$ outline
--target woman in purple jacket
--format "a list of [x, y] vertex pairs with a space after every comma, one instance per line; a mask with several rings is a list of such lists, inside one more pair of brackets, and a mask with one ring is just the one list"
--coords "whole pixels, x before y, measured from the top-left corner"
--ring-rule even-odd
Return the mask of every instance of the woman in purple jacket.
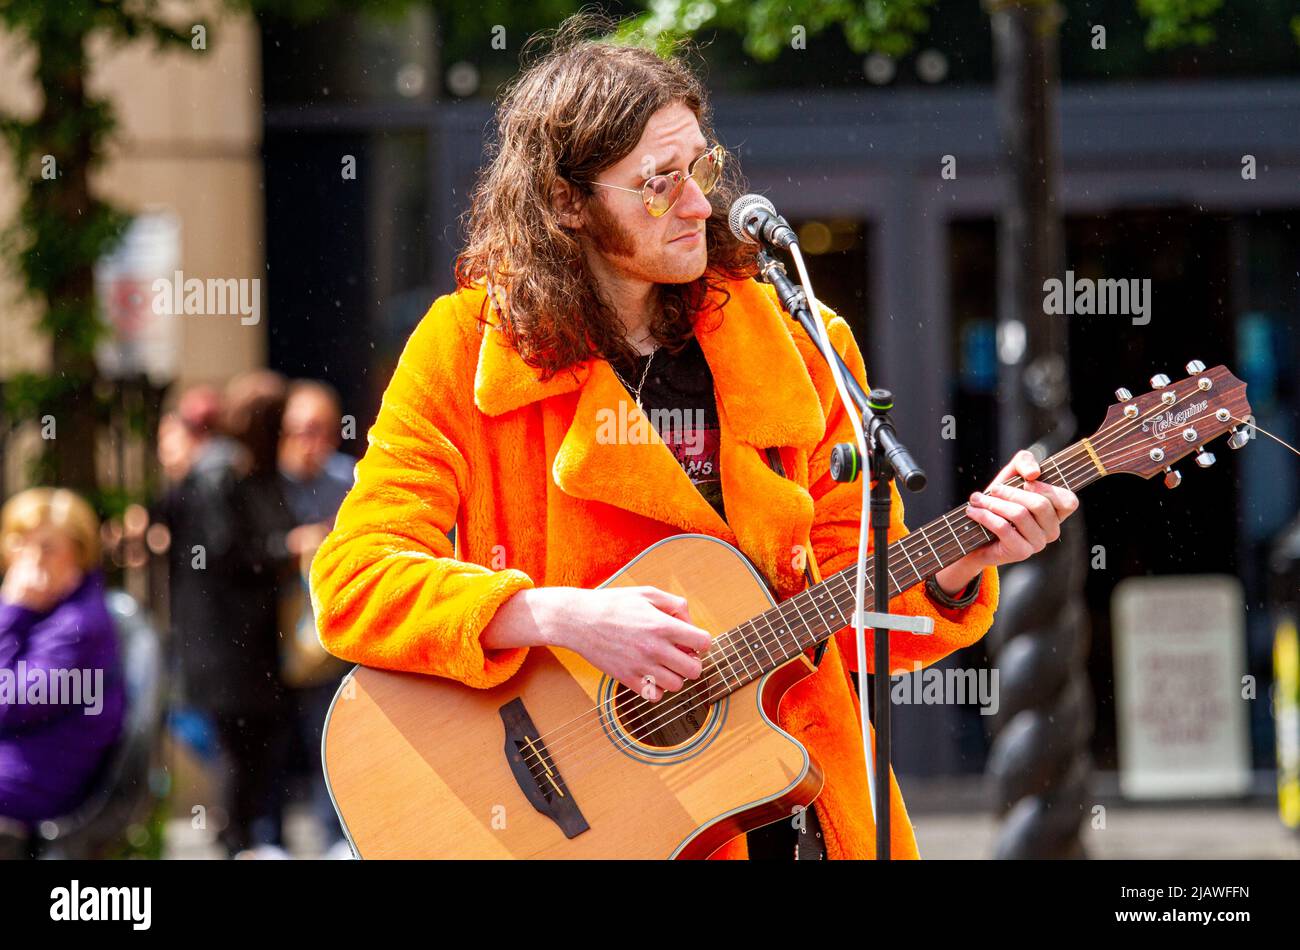
[[95, 772], [120, 733], [125, 701], [115, 627], [105, 605], [103, 575], [99, 568], [98, 522], [87, 502], [67, 489], [35, 488], [14, 495], [0, 513], [0, 566], [5, 572], [0, 589], [0, 816], [30, 827], [45, 819], [60, 816], [79, 805]]

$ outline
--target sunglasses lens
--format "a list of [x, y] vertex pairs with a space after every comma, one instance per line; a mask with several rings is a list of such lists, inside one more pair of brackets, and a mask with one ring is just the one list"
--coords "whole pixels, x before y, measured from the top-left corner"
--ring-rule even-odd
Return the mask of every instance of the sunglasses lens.
[[720, 149], [714, 149], [701, 157], [696, 163], [693, 170], [694, 177], [704, 194], [709, 194], [720, 180], [722, 168], [722, 154]]
[[[688, 176], [677, 170], [666, 175], [656, 176], [646, 181], [642, 190], [643, 201], [647, 211], [654, 217], [662, 216], [675, 204], [682, 192]], [[693, 177], [703, 193], [707, 195], [714, 189], [721, 177], [724, 153], [719, 146], [702, 155], [693, 163], [689, 177]]]
[[685, 178], [680, 172], [675, 172], [668, 175], [656, 176], [648, 180], [643, 187], [643, 199], [647, 210], [652, 216], [659, 217], [668, 211], [680, 195]]

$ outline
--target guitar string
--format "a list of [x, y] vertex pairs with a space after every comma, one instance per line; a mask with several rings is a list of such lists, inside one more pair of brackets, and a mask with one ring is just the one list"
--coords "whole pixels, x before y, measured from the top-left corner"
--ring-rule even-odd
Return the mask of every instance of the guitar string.
[[[657, 713], [661, 714], [659, 718], [663, 720], [665, 715], [669, 715], [680, 710], [684, 704], [688, 711], [712, 701], [713, 697], [711, 695], [702, 700], [697, 699], [700, 687], [706, 687], [709, 692], [713, 688], [707, 682], [713, 670], [719, 673], [723, 688], [722, 696], [729, 692], [733, 691], [731, 684], [715, 662], [709, 674], [703, 674], [690, 688], [678, 691], [676, 698], [677, 702], [669, 704], [668, 708], [650, 705], [642, 716]], [[794, 604], [796, 613], [801, 624], [806, 627], [810, 627], [808, 622], [803, 613], [803, 609], [795, 602], [800, 595], [808, 593], [808, 591], [804, 591], [799, 594], [789, 599], [785, 602], [777, 607], [774, 612], [780, 613], [782, 621], [787, 621], [790, 619], [784, 612], [787, 605]], [[1086, 459], [1081, 457], [1076, 460], [1066, 462], [1070, 469], [1070, 474], [1077, 476], [1083, 472], [1095, 470], [1090, 458]], [[1072, 444], [1065, 449], [1053, 456], [1051, 460], [1058, 470], [1058, 474], [1068, 487], [1069, 481], [1069, 477], [1062, 472], [1058, 458], [1065, 455], [1070, 452], [1077, 452], [1076, 446], [1081, 446], [1082, 442]], [[633, 739], [638, 739], [637, 732], [646, 730], [647, 725], [659, 728], [668, 723], [662, 722], [658, 725], [653, 722], [649, 724], [643, 722], [639, 722], [634, 718], [626, 723], [632, 734]], [[566, 737], [561, 735], [547, 744], [547, 750], [548, 756], [552, 758], [561, 748], [566, 753], [571, 752], [574, 747], [572, 741], [566, 746], [561, 745], [558, 740]], [[938, 519], [933, 524], [928, 525], [916, 532], [918, 535], [923, 534], [938, 526], [940, 522], [944, 522], [951, 530], [953, 526], [947, 520], [954, 516], [964, 512], [964, 508], [970, 507], [965, 505], [963, 508], [944, 516], [942, 519]], [[1126, 423], [1132, 423], [1137, 421], [1145, 416], [1138, 416], [1131, 419], [1119, 421], [1112, 426], [1113, 430], [1121, 429], [1125, 427]], [[967, 518], [961, 519], [966, 522], [963, 526], [963, 531], [972, 526], [982, 533], [986, 533], [986, 529]], [[1158, 412], [1182, 400], [1175, 400], [1171, 403], [1161, 403], [1144, 415], [1149, 415], [1153, 412]], [[935, 554], [941, 561], [947, 556], [953, 553], [951, 549], [951, 544], [946, 542], [943, 544], [944, 550], [944, 555]], [[791, 625], [787, 624], [785, 629], [781, 630], [783, 634], [791, 634], [795, 647], [800, 647], [800, 640], [787, 628]], [[905, 587], [899, 585], [897, 581], [891, 575], [891, 579], [895, 587], [899, 588], [900, 592], [914, 586], [917, 581], [913, 581]], [[781, 637], [781, 634], [777, 634], [775, 642], [779, 649], [784, 650], [786, 646]], [[846, 588], [848, 587], [847, 577], [843, 577], [843, 572], [841, 572], [830, 579], [831, 580], [839, 579], [843, 581]], [[764, 647], [765, 651], [771, 653], [767, 649], [767, 641], [766, 636], [759, 631], [761, 637], [760, 642]], [[1099, 442], [1104, 446], [1111, 444], [1118, 436], [1103, 441], [1099, 433]], [[844, 619], [844, 615], [843, 611], [839, 606], [837, 600], [833, 601], [841, 617], [841, 623]], [[748, 668], [748, 663], [746, 662], [743, 668], [747, 677], [753, 678], [752, 672]], [[830, 631], [827, 635], [829, 636], [838, 629], [843, 629], [843, 626], [835, 628], [828, 624], [827, 625]], [[1013, 481], [1018, 481], [1019, 484], [1023, 484], [1023, 480], [1019, 480], [1019, 476], [1015, 476], [1005, 484], [1012, 484]], [[900, 549], [906, 551], [903, 542], [909, 538], [911, 533], [900, 540]], [[979, 547], [996, 539], [986, 537], [983, 542], [973, 547]], [[747, 625], [756, 627], [753, 620], [734, 628], [737, 630]], [[732, 631], [728, 631], [724, 635], [715, 639], [722, 640], [728, 640]], [[965, 551], [965, 547], [961, 544], [960, 539], [957, 539], [957, 546], [959, 550]], [[741, 678], [737, 676], [737, 681], [736, 690], [745, 684], [740, 682]], [[824, 585], [818, 585], [822, 589], [830, 591], [829, 582]], [[729, 667], [732, 667], [734, 676], [734, 666], [730, 658], [727, 661]], [[768, 611], [759, 616], [767, 619], [767, 615], [774, 611]], [[770, 619], [768, 619], [769, 631], [775, 632], [772, 627]], [[820, 609], [817, 609], [823, 623], [825, 623], [825, 616], [820, 614]], [[723, 655], [726, 656], [726, 648], [727, 644], [724, 644], [722, 651]], [[558, 732], [554, 730], [546, 736], [555, 736]], [[760, 669], [758, 675], [762, 675], [766, 671], [762, 669], [760, 664]], [[915, 568], [913, 567], [914, 573], [918, 573], [918, 580], [923, 575], [919, 572], [915, 572]], [[933, 552], [933, 544], [926, 539], [929, 545]], [[793, 659], [794, 654], [791, 654], [787, 659]], [[583, 716], [578, 716], [573, 721], [583, 718]], [[819, 638], [815, 637], [813, 643], [817, 642]], [[1141, 453], [1140, 451], [1135, 457], [1140, 457]], [[1112, 454], [1112, 462], [1114, 457], [1119, 456]], [[953, 531], [955, 540], [957, 535]], [[1155, 441], [1153, 438], [1146, 441]], [[574, 730], [569, 730], [570, 735]], [[739, 658], [738, 654], [733, 658]], [[801, 649], [806, 649], [806, 647], [801, 647]], [[748, 678], [744, 682], [749, 682]], [[537, 754], [539, 759], [541, 754]], [[1105, 432], [1110, 430], [1102, 430]]]
[[[686, 703], [686, 711], [709, 705], [739, 689], [723, 679], [720, 690], [715, 692], [707, 677], [702, 677], [692, 685], [696, 689], [678, 691], [677, 696], [678, 700], [657, 723], [641, 724], [638, 728], [630, 729], [631, 739], [616, 731], [612, 736], [622, 748], [635, 751], [646, 733], [670, 724], [684, 715], [674, 715], [682, 709], [683, 703], [681, 699], [689, 695], [690, 702]], [[600, 745], [594, 754], [579, 758], [573, 758], [576, 753], [590, 746], [590, 740], [604, 734], [604, 729], [585, 731], [575, 740], [563, 745], [547, 743], [544, 753], [532, 753], [531, 757], [537, 760], [543, 767], [543, 773], [535, 772], [530, 763], [529, 770], [534, 779], [541, 779], [545, 772], [554, 766], [556, 756], [561, 755], [569, 760], [564, 767], [564, 780], [567, 786], [570, 778], [585, 774], [589, 771], [585, 766], [592, 759], [607, 755], [610, 750], [608, 746]], [[827, 586], [839, 581], [845, 593], [852, 591], [844, 572], [839, 572], [826, 582]], [[830, 629], [826, 636], [833, 635], [845, 627]], [[1119, 458], [1119, 454], [1107, 456], [1108, 461], [1112, 462]], [[707, 695], [699, 697], [699, 687], [704, 687]], [[793, 643], [801, 649], [806, 649], [796, 638]], [[945, 550], [945, 554], [953, 553], [950, 542]], [[651, 706], [650, 712], [665, 712]], [[751, 675], [746, 682], [759, 677]], [[768, 671], [760, 670], [758, 676]], [[1134, 458], [1142, 456], [1140, 451]], [[822, 638], [814, 638], [814, 643]]]
[[[753, 626], [757, 632], [755, 622], [759, 619], [767, 619], [769, 630], [777, 637], [773, 642], [780, 649], [784, 649], [785, 645], [781, 638], [781, 634], [777, 634], [771, 623], [769, 615], [774, 612], [780, 614], [782, 620], [787, 622], [782, 632], [789, 633], [789, 618], [785, 612], [787, 607], [793, 605], [801, 625], [809, 627], [808, 621], [804, 616], [802, 607], [795, 603], [801, 596], [810, 592], [806, 590], [789, 598], [781, 604], [751, 620], [739, 625], [731, 630], [725, 632], [715, 639], [715, 644], [721, 641], [720, 655], [727, 660], [728, 666], [734, 669], [731, 659], [739, 659], [738, 651], [733, 658], [727, 658], [727, 651], [730, 644], [730, 635], [746, 626]], [[670, 714], [679, 710], [685, 705], [687, 712], [713, 700], [713, 696], [701, 701], [696, 701], [700, 686], [707, 686], [707, 681], [714, 671], [718, 673], [724, 689], [723, 695], [733, 690], [728, 680], [716, 662], [710, 667], [710, 672], [702, 674], [690, 687], [676, 692], [677, 703], [670, 703], [668, 708], [652, 705], [647, 706], [642, 715], [642, 719], [647, 715], [657, 714]], [[1118, 420], [1108, 429], [1104, 429], [1097, 433], [1098, 443], [1094, 445], [1094, 449], [1111, 445], [1119, 436], [1117, 431], [1129, 427], [1150, 415], [1164, 410], [1179, 403], [1183, 399], [1176, 399], [1172, 402], [1168, 403], [1162, 401], [1146, 413], [1129, 419]], [[914, 537], [919, 537], [939, 527], [942, 522], [951, 530], [953, 526], [948, 519], [958, 516], [959, 522], [964, 522], [962, 530], [969, 530], [971, 526], [981, 532], [987, 531], [970, 519], [962, 516], [970, 505], [966, 505], [921, 528], [916, 532], [910, 532], [898, 541], [900, 548], [911, 560], [904, 543]], [[565, 730], [566, 723], [546, 734], [539, 737], [539, 741], [547, 740], [547, 756], [552, 758], [561, 748], [567, 753], [573, 749], [573, 744], [561, 745], [560, 741], [567, 738], [574, 730]], [[1091, 471], [1095, 471], [1095, 467], [1089, 455], [1066, 461], [1070, 471], [1070, 475], [1076, 476]], [[1082, 440], [1068, 446], [1044, 462], [1051, 461], [1056, 466], [1058, 475], [1068, 488], [1070, 476], [1063, 473], [1058, 458], [1072, 452], [1077, 452], [1082, 445]], [[649, 725], [634, 718], [623, 724], [631, 730], [634, 739], [639, 731], [643, 731], [649, 726], [659, 728], [668, 723], [662, 722], [658, 724], [652, 721]], [[926, 543], [936, 555], [940, 561], [953, 553], [951, 543], [943, 542], [944, 554], [940, 555], [934, 551], [934, 547], [928, 538], [923, 538]], [[901, 587], [891, 574], [891, 580], [901, 592], [915, 585], [923, 575], [916, 571], [913, 566], [914, 573], [918, 573], [918, 580], [913, 581], [905, 587]], [[595, 707], [572, 719], [570, 723], [577, 722], [587, 717], [594, 711], [598, 712], [602, 707]], [[842, 578], [847, 587], [847, 578], [843, 577], [844, 572], [840, 572], [818, 588], [829, 590], [829, 581], [838, 578]], [[1006, 484], [1016, 487], [1024, 483], [1019, 476], [1013, 476]], [[760, 643], [766, 651], [769, 641], [759, 630], [760, 636]], [[975, 547], [980, 547], [995, 540], [995, 538], [987, 538]], [[956, 547], [964, 552], [965, 548], [958, 539]], [[745, 684], [740, 681], [740, 677], [736, 677], [738, 685], [734, 688], [738, 689]], [[1199, 389], [1189, 393], [1187, 398], [1203, 391]], [[799, 639], [792, 634], [795, 646], [799, 646]], [[844, 614], [836, 603], [836, 609], [844, 620]], [[747, 676], [751, 675], [747, 664], [743, 667]], [[783, 663], [795, 657], [792, 653]], [[540, 758], [540, 754], [534, 753], [534, 757]], [[760, 669], [760, 676], [766, 671]], [[1152, 438], [1145, 441], [1158, 441]], [[813, 642], [817, 643], [819, 638], [815, 638]], [[1135, 458], [1143, 453], [1138, 452]], [[1115, 455], [1109, 461], [1114, 461]], [[822, 616], [823, 624], [826, 619]], [[688, 700], [684, 704], [681, 700]], [[663, 721], [663, 715], [659, 718]]]
[[[740, 651], [741, 647], [750, 645], [752, 640], [747, 638], [737, 645], [735, 653], [728, 655], [727, 648], [730, 644], [730, 635], [749, 625], [761, 634], [756, 622], [761, 619], [767, 621], [770, 632], [776, 634], [775, 642], [784, 647], [781, 637], [790, 631], [783, 629], [777, 632], [771, 622], [771, 615], [778, 612], [783, 622], [790, 619], [784, 612], [786, 605], [794, 606], [800, 623], [805, 626], [809, 625], [803, 611], [804, 606], [812, 606], [824, 624], [826, 622], [816, 598], [817, 592], [823, 590], [822, 585], [814, 585], [758, 616], [721, 635], [715, 640], [722, 641], [723, 648], [720, 653], [734, 671], [734, 661], [740, 660], [742, 664], [741, 669], [746, 676], [750, 675], [749, 661], [743, 658]], [[945, 526], [957, 541], [957, 545], [965, 554], [966, 548], [956, 534], [955, 528], [950, 519], [955, 517], [964, 534], [974, 531], [978, 534], [984, 534], [984, 539], [973, 547], [979, 547], [986, 543], [995, 541], [982, 526], [963, 516], [970, 505], [966, 505], [899, 539], [898, 544], [900, 552], [906, 557], [916, 578], [901, 585], [890, 571], [890, 580], [899, 591], [905, 591], [925, 577], [927, 572], [917, 570], [906, 545], [915, 538], [920, 539], [937, 555], [927, 535], [933, 531]], [[1077, 447], [1083, 445], [1082, 441], [1071, 444], [1043, 463], [1050, 461], [1056, 468], [1058, 477], [1069, 487], [1069, 476], [1062, 472], [1058, 459], [1077, 451]], [[1092, 471], [1094, 467], [1089, 458], [1080, 456], [1066, 463], [1072, 467], [1069, 474], [1077, 478], [1080, 473]], [[1103, 433], [1123, 428], [1126, 423], [1137, 421], [1145, 417], [1138, 416], [1131, 420], [1120, 420], [1110, 428], [1098, 433], [1098, 445], [1104, 447], [1114, 442], [1114, 437], [1103, 441]], [[1152, 411], [1157, 412], [1180, 401], [1176, 399], [1171, 403], [1161, 403], [1144, 415], [1149, 415]], [[1014, 476], [1006, 484], [1016, 487], [1025, 483], [1018, 476]], [[841, 615], [841, 623], [846, 619], [836, 600], [830, 602]], [[760, 636], [758, 643], [766, 650], [768, 642], [766, 636]], [[713, 668], [718, 671], [722, 679], [726, 682], [726, 674], [715, 664]], [[950, 552], [950, 547], [945, 540], [945, 555]], [[806, 600], [807, 604], [799, 605], [800, 598]], [[708, 674], [701, 674], [700, 681]], [[751, 653], [757, 654], [751, 645]], [[917, 545], [919, 551], [923, 545]]]
[[[955, 535], [952, 524], [948, 520], [956, 515], [959, 523], [965, 531], [974, 523], [969, 518], [961, 517], [969, 506], [965, 506], [965, 508], [952, 512], [933, 523], [925, 526], [915, 532], [911, 532], [900, 541], [900, 550], [910, 563], [912, 559], [912, 552], [908, 550], [906, 546], [909, 540], [916, 539], [925, 543], [918, 545], [918, 552], [925, 546], [929, 546], [933, 552], [933, 543], [929, 541], [928, 534], [934, 529], [941, 527], [946, 527]], [[740, 659], [739, 646], [736, 646], [736, 653], [730, 651], [731, 630], [714, 639], [719, 651], [715, 655], [726, 661], [729, 667], [734, 668], [734, 660]], [[1108, 429], [1103, 429], [1098, 435], [1099, 444], [1103, 447], [1111, 443], [1104, 438], [1110, 433], [1125, 427], [1125, 425], [1144, 417], [1140, 416], [1133, 419], [1124, 419], [1118, 420]], [[759, 639], [759, 644], [766, 649], [769, 642], [775, 642], [781, 645], [781, 635], [788, 631], [783, 630], [780, 634], [773, 628], [770, 615], [773, 611], [767, 611], [758, 618], [754, 618], [748, 624], [753, 625], [753, 621], [761, 618], [766, 620], [770, 631], [776, 635], [776, 641], [770, 641], [764, 636]], [[1072, 444], [1056, 454], [1051, 460], [1057, 468], [1059, 476], [1069, 488], [1069, 477], [1060, 471], [1060, 466], [1056, 459], [1071, 452], [1077, 452], [1077, 447], [1082, 445], [1081, 441]], [[1090, 462], [1084, 457], [1079, 457], [1078, 459], [1069, 463], [1075, 466], [1071, 474], [1077, 476], [1080, 471], [1086, 471], [1092, 467]], [[707, 670], [716, 670], [722, 679], [726, 680], [726, 674], [718, 663], [714, 663]], [[1154, 412], [1158, 412], [1167, 407], [1170, 403], [1162, 402], [1147, 412], [1146, 416]], [[784, 610], [785, 606], [791, 604], [799, 595], [795, 595], [773, 610]], [[902, 590], [904, 590], [918, 582], [915, 580], [906, 585], [901, 585], [895, 580], [895, 586]], [[917, 571], [913, 563], [913, 572], [917, 574], [918, 580], [924, 577], [926, 573]], [[1024, 482], [1023, 481], [1007, 482], [1016, 488]], [[710, 673], [703, 672], [697, 681], [705, 679]], [[810, 598], [813, 608], [817, 608], [815, 598]], [[781, 619], [785, 621], [791, 619], [781, 612]], [[799, 620], [804, 621], [801, 608], [799, 609]], [[744, 669], [748, 669], [748, 662], [745, 660]], [[555, 729], [548, 735], [556, 735]], [[958, 546], [962, 547], [959, 540]], [[580, 717], [575, 717], [575, 721]], [[747, 625], [743, 624], [738, 627]]]
[[[647, 715], [659, 714], [659, 718], [648, 723], [624, 715], [620, 723], [631, 732], [634, 739], [639, 739], [638, 733], [642, 734], [664, 726], [681, 717], [671, 715], [686, 710], [681, 714], [710, 703], [736, 690], [756, 677], [746, 661], [742, 668], [745, 674], [745, 681], [734, 687], [716, 664], [687, 688], [677, 691], [668, 707], [650, 705], [643, 711], [642, 720]], [[819, 616], [827, 628], [827, 637], [851, 625], [845, 622], [844, 610], [839, 606], [839, 594], [853, 592], [844, 570], [825, 580], [819, 588], [836, 595], [832, 602], [840, 616], [841, 624], [837, 626], [825, 623], [825, 616], [818, 611]], [[812, 644], [802, 644], [799, 638], [789, 628], [796, 625], [786, 623], [779, 634], [771, 625], [769, 620], [769, 631], [774, 635], [771, 640], [759, 630], [760, 642], [766, 652], [768, 645], [773, 645], [784, 653], [791, 646], [782, 637], [788, 634], [796, 650], [771, 668], [794, 658], [795, 654], [818, 642], [824, 637], [814, 637]], [[805, 590], [760, 616], [739, 626], [753, 625], [757, 619], [763, 618], [772, 613], [781, 613], [783, 622], [791, 619], [784, 614], [786, 608], [793, 605], [801, 626], [812, 628], [808, 617], [804, 616], [803, 608], [794, 603], [798, 596], [809, 593]], [[570, 755], [581, 746], [572, 741], [563, 743], [550, 738], [546, 745], [546, 756], [553, 762], [556, 754]], [[967, 548], [961, 544], [948, 541], [940, 545], [942, 553], [937, 556], [942, 560], [958, 551], [967, 552]], [[924, 574], [918, 574], [918, 578], [901, 587], [891, 574], [891, 579], [899, 594], [913, 587]], [[1074, 476], [1088, 470], [1092, 465], [1090, 458], [1086, 465], [1081, 462], [1070, 470]], [[718, 673], [718, 679], [722, 687], [721, 692], [713, 692], [713, 686], [710, 680], [714, 672]], [[966, 518], [967, 524], [962, 526], [964, 531], [972, 529], [985, 530], [974, 521]], [[584, 734], [579, 734], [578, 743], [597, 734], [589, 730]], [[972, 551], [996, 539], [986, 539], [968, 548]], [[566, 740], [576, 731], [571, 729], [557, 738]], [[910, 539], [920, 531], [899, 538], [899, 543]], [[591, 714], [596, 707], [571, 721], [577, 721]], [[729, 660], [728, 665], [732, 667], [734, 678], [739, 682], [742, 678], [734, 674], [734, 664]], [[945, 519], [964, 512], [964, 507], [945, 517]], [[539, 739], [545, 739], [556, 734], [554, 730]], [[571, 774], [572, 765], [566, 764], [566, 774]], [[708, 695], [702, 697], [698, 696], [702, 687]], [[619, 740], [631, 747], [631, 743], [619, 736]], [[767, 670], [760, 669], [757, 675], [761, 677]], [[540, 753], [533, 753], [533, 757], [540, 761]], [[836, 590], [831, 585], [838, 584], [843, 590]], [[1106, 460], [1112, 461], [1119, 456], [1113, 455]], [[1015, 487], [1010, 479], [1005, 484]], [[937, 527], [937, 523], [927, 527]], [[874, 584], [867, 589], [874, 589]]]
[[[750, 628], [759, 634], [757, 642], [768, 654], [773, 666], [780, 665], [771, 657], [767, 645], [772, 642], [777, 643], [785, 661], [793, 657], [785, 654], [787, 647], [785, 638], [790, 635], [796, 648], [804, 648], [799, 637], [789, 629], [791, 617], [786, 610], [787, 605], [795, 610], [799, 626], [810, 627], [808, 606], [812, 607], [827, 630], [834, 630], [850, 625], [836, 593], [828, 583], [808, 589], [784, 602], [777, 611], [769, 611], [729, 632], [725, 640], [730, 640], [730, 634]], [[893, 571], [889, 571], [889, 580], [898, 591], [905, 591], [922, 579], [930, 571], [917, 569], [906, 544], [914, 537], [921, 537], [924, 546], [929, 546], [940, 563], [953, 553], [952, 546], [945, 538], [943, 544], [944, 554], [940, 556], [927, 536], [946, 527], [956, 541], [958, 549], [964, 554], [969, 550], [962, 541], [969, 541], [972, 533], [981, 539], [969, 548], [977, 548], [996, 540], [988, 531], [964, 516], [966, 506], [899, 540], [898, 549], [911, 563], [912, 576], [900, 583]], [[1081, 456], [1067, 466], [1070, 474], [1066, 474], [1059, 462], [1071, 453], [1077, 453], [1076, 446], [1070, 446], [1051, 460], [1059, 476], [1068, 485], [1071, 474], [1077, 479], [1080, 471], [1089, 471], [1094, 467]], [[738, 648], [736, 652], [722, 651], [734, 677], [737, 663], [745, 678], [753, 676], [749, 659], [744, 657], [743, 649]], [[750, 651], [759, 662], [759, 676], [765, 671], [754, 645], [754, 638], [745, 638], [740, 647], [749, 646]], [[827, 623], [823, 607], [834, 610], [840, 617], [838, 625]], [[758, 620], [767, 622], [768, 632], [774, 634], [775, 640], [770, 640], [762, 631]], [[1007, 482], [1014, 487], [1024, 483], [1016, 476]], [[721, 680], [727, 681], [727, 675], [718, 667]], [[783, 624], [778, 630], [774, 615], [779, 617]], [[846, 577], [840, 577], [847, 589], [849, 585]], [[956, 527], [961, 527], [961, 537], [957, 532]], [[958, 525], [953, 524], [953, 518], [957, 519]], [[827, 603], [827, 594], [832, 595]], [[821, 638], [814, 637], [814, 642]]]
[[[742, 660], [742, 668], [747, 679], [736, 676], [737, 684], [734, 688], [716, 662], [711, 665], [708, 673], [704, 673], [688, 688], [676, 692], [675, 701], [666, 708], [652, 704], [638, 711], [642, 720], [648, 715], [659, 714], [659, 720], [646, 723], [635, 718], [622, 723], [625, 727], [630, 729], [633, 739], [638, 738], [638, 732], [644, 733], [648, 730], [662, 728], [681, 716], [672, 716], [685, 706], [686, 712], [707, 704], [739, 688], [756, 678], [748, 665], [748, 661]], [[731, 635], [750, 625], [759, 633], [759, 642], [766, 652], [769, 643], [773, 643], [782, 650], [786, 646], [779, 633], [772, 627], [770, 614], [775, 613], [780, 615], [783, 622], [790, 619], [785, 613], [787, 606], [794, 606], [795, 613], [798, 617], [800, 625], [812, 629], [812, 625], [804, 614], [803, 606], [795, 602], [804, 595], [815, 590], [831, 591], [830, 583], [838, 580], [842, 581], [846, 589], [852, 589], [842, 571], [833, 576], [820, 585], [800, 592], [768, 611], [720, 635], [715, 640], [715, 644], [722, 643], [720, 655], [734, 674], [735, 668], [732, 660], [740, 660], [739, 645], [734, 645], [736, 652], [728, 658], [728, 649], [733, 646], [730, 641]], [[950, 523], [950, 519], [957, 517], [963, 531], [969, 531], [972, 527], [987, 534], [987, 529], [963, 515], [970, 505], [964, 505], [929, 524], [899, 539], [899, 548], [910, 559], [910, 553], [906, 551], [905, 542], [915, 537], [919, 540], [924, 540], [934, 553], [938, 554], [932, 542], [920, 536], [944, 525], [952, 530], [954, 526]], [[1043, 462], [1051, 461], [1057, 469], [1057, 474], [1068, 488], [1071, 476], [1077, 477], [1090, 471], [1095, 472], [1095, 466], [1090, 456], [1085, 455], [1065, 460], [1065, 467], [1070, 471], [1068, 475], [1063, 472], [1060, 458], [1070, 453], [1077, 454], [1082, 445], [1082, 439], [1068, 446]], [[1093, 446], [1094, 450], [1108, 446], [1119, 438], [1118, 431], [1127, 427], [1131, 427], [1149, 415], [1163, 411], [1187, 398], [1204, 391], [1198, 389], [1191, 392], [1186, 396], [1168, 403], [1160, 402], [1145, 414], [1119, 420], [1108, 429], [1104, 429], [1097, 433], [1098, 441]], [[565, 730], [566, 723], [546, 734], [539, 737], [539, 741], [548, 740], [546, 744], [546, 758], [553, 762], [556, 754], [561, 750], [567, 755], [572, 753], [576, 747], [572, 741], [561, 745], [561, 740], [567, 739], [575, 730], [571, 729]], [[700, 687], [707, 687], [710, 692], [713, 688], [707, 682], [714, 672], [718, 673], [723, 689], [721, 693], [709, 695], [701, 699], [698, 695]], [[770, 641], [755, 624], [758, 619], [764, 619], [768, 624], [769, 631], [775, 635], [775, 640]], [[953, 554], [953, 542], [944, 541], [941, 545], [944, 553], [938, 556], [940, 561]], [[576, 716], [570, 723], [576, 723], [586, 718], [593, 712], [600, 712], [604, 704]], [[890, 580], [900, 593], [918, 584], [921, 575], [905, 587], [900, 587], [891, 574]], [[800, 638], [789, 630], [791, 624], [786, 623], [781, 633], [790, 634], [795, 646], [799, 648]], [[587, 737], [603, 735], [603, 730], [594, 730], [588, 729], [585, 735], [579, 734], [578, 742]], [[1025, 483], [1019, 476], [1014, 476], [1005, 483], [1013, 488]], [[542, 759], [542, 753], [531, 753], [524, 758], [535, 758], [545, 769], [548, 765]], [[972, 550], [997, 540], [995, 538], [987, 538], [970, 549]], [[823, 623], [829, 627], [812, 597], [809, 598]], [[953, 531], [957, 549], [964, 552], [967, 550]], [[1110, 453], [1107, 458], [1107, 462], [1112, 463], [1119, 458], [1120, 453]], [[844, 613], [836, 600], [832, 600], [843, 622]], [[831, 628], [827, 636], [832, 635], [849, 624], [836, 628]], [[1140, 445], [1157, 440], [1151, 437], [1137, 444]], [[573, 765], [566, 765], [566, 774], [577, 774], [570, 771]], [[1132, 458], [1142, 457], [1143, 451], [1138, 451]], [[766, 672], [760, 666], [758, 677]], [[818, 643], [821, 637], [814, 637], [813, 643]], [[783, 663], [795, 657], [793, 652]], [[804, 645], [796, 653], [808, 648]], [[913, 573], [917, 573], [913, 565]]]

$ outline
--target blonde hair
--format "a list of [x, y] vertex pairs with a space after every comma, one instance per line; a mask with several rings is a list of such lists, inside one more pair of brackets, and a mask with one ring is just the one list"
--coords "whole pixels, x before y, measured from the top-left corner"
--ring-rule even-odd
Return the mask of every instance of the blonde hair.
[[7, 554], [12, 536], [26, 534], [42, 526], [50, 526], [61, 531], [75, 543], [79, 551], [78, 562], [83, 571], [88, 571], [98, 566], [100, 557], [99, 520], [90, 506], [80, 495], [68, 489], [60, 488], [37, 487], [22, 491], [10, 498], [0, 511], [0, 568], [8, 569]]

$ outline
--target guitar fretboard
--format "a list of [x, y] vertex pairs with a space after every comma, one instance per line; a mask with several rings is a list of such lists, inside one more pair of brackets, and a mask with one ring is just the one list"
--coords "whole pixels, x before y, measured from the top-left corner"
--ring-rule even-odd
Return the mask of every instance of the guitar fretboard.
[[[842, 629], [852, 626], [856, 565], [852, 565], [716, 638], [699, 682], [709, 696], [722, 695], [742, 687]], [[995, 541], [997, 537], [966, 515], [965, 504], [889, 545], [889, 599], [957, 561], [970, 552]], [[1090, 451], [1091, 446], [1085, 439], [1070, 446], [1040, 463], [1039, 481], [1076, 491], [1103, 475]], [[874, 553], [866, 557], [865, 610], [873, 610], [874, 584]], [[1023, 486], [1024, 480], [1016, 476], [1006, 482], [1013, 487]]]

